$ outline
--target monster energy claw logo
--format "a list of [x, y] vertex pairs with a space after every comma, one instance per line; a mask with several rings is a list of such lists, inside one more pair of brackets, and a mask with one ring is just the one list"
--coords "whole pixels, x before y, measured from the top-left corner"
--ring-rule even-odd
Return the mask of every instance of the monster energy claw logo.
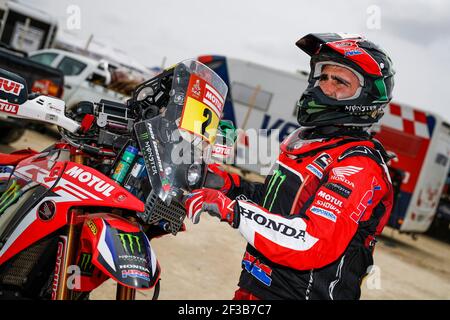
[[[138, 236], [130, 234], [118, 234], [121, 240], [123, 247], [129, 254], [130, 250], [132, 254], [134, 254], [136, 248], [138, 251], [138, 253], [141, 253], [141, 248], [140, 239]], [[128, 251], [127, 244], [128, 243], [129, 250]]]
[[20, 188], [21, 190], [21, 187], [17, 182], [16, 180], [12, 180], [10, 184], [8, 189], [1, 195], [0, 200], [0, 215], [13, 203], [16, 201], [21, 193]]
[[146, 132], [141, 134], [140, 133], [140, 138], [144, 140], [148, 140], [149, 136], [148, 132]]
[[86, 272], [88, 273], [92, 271], [93, 266], [91, 262], [92, 256], [91, 254], [86, 253], [82, 253], [81, 256], [80, 263], [79, 265], [82, 272]]
[[[279, 189], [281, 185], [285, 180], [286, 179], [286, 175], [282, 174], [281, 170], [274, 170], [273, 176], [271, 178], [268, 185], [268, 189], [266, 195], [264, 199], [263, 207], [264, 207], [270, 211], [272, 208], [277, 197]], [[272, 195], [272, 201], [269, 203], [267, 203], [268, 207], [266, 207], [266, 203], [270, 195]]]

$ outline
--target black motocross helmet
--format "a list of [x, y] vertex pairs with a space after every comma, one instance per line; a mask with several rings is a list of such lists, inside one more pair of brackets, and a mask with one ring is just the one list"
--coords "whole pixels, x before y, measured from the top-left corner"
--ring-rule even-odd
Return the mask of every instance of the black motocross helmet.
[[[392, 61], [383, 50], [373, 43], [357, 35], [349, 35], [333, 33], [324, 33], [322, 34], [308, 34], [295, 43], [298, 47], [311, 56], [311, 72], [309, 76], [309, 85], [298, 102], [297, 118], [300, 125], [306, 127], [342, 126], [351, 127], [368, 127], [379, 120], [384, 114], [383, 109], [392, 98], [392, 92], [394, 85]], [[322, 67], [329, 64], [341, 66], [351, 70], [359, 79], [360, 85], [356, 93], [351, 97], [339, 100], [326, 96], [318, 85]]]

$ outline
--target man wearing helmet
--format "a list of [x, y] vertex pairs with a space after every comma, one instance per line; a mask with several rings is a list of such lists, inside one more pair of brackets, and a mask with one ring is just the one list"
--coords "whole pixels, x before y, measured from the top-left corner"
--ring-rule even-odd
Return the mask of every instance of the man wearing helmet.
[[388, 157], [382, 146], [369, 132], [370, 127], [382, 117], [384, 108], [391, 99], [394, 72], [389, 57], [376, 45], [361, 37], [336, 34], [310, 34], [297, 41], [297, 46], [311, 56], [311, 70], [308, 86], [298, 102], [298, 120], [301, 126], [282, 143], [279, 158], [264, 184], [249, 183], [225, 172], [215, 165], [210, 166], [211, 171], [224, 179], [224, 185], [220, 191], [206, 188], [193, 191], [186, 202], [187, 215], [197, 224], [201, 212], [206, 211], [237, 228], [248, 243], [242, 262], [242, 272], [234, 299], [359, 299], [361, 282], [373, 262], [372, 257], [376, 238], [381, 232], [388, 219], [392, 206], [393, 192], [386, 164]]

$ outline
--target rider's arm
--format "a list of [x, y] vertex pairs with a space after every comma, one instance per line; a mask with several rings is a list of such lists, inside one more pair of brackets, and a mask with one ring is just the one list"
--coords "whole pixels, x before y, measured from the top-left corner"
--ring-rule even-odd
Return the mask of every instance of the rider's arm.
[[345, 159], [330, 169], [328, 174], [315, 194], [305, 207], [301, 208], [301, 215], [286, 217], [269, 211], [255, 204], [245, 201], [238, 200], [240, 217], [239, 230], [249, 243], [269, 259], [274, 262], [294, 269], [305, 270], [322, 267], [334, 261], [342, 255], [357, 230], [359, 222], [367, 220], [375, 211], [377, 215], [383, 215], [384, 224], [391, 208], [391, 185], [384, 180], [385, 173], [371, 158], [358, 156]]
[[260, 203], [264, 196], [265, 190], [265, 186], [263, 183], [251, 182], [245, 180], [239, 177], [239, 185], [235, 185], [228, 193], [227, 196], [232, 199], [237, 199], [235, 198], [244, 195], [248, 199], [256, 203]]
[[[217, 164], [210, 164], [208, 167], [208, 175], [211, 174], [215, 176], [211, 178], [208, 176], [206, 180], [205, 187], [219, 190], [225, 194], [230, 198], [234, 200], [237, 197], [242, 195], [247, 199], [252, 201], [256, 203], [260, 203], [260, 201], [263, 197], [265, 188], [263, 183], [256, 183], [249, 182], [243, 179], [237, 174], [228, 172], [221, 166]], [[215, 177], [220, 177], [220, 183]], [[269, 179], [272, 176], [268, 176]]]

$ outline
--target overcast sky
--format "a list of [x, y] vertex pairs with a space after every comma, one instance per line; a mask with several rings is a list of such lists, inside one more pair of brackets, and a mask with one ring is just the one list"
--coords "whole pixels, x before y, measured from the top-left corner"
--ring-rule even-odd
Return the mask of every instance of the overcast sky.
[[394, 100], [435, 112], [450, 120], [449, 82], [450, 78], [450, 1], [444, 0], [357, 0], [337, 1], [313, 0], [309, 1], [291, 0], [137, 0], [120, 1], [110, 0], [21, 0], [56, 16], [60, 24], [60, 31], [67, 32], [67, 23], [73, 15], [70, 6], [75, 4], [80, 10], [80, 27], [69, 32], [85, 42], [92, 33], [96, 39], [109, 42], [125, 51], [147, 66], [160, 65], [166, 56], [166, 66], [182, 60], [204, 54], [219, 54], [252, 61], [288, 71], [309, 68], [309, 57], [295, 46], [295, 42], [305, 34], [313, 32], [336, 32], [359, 33], [381, 46], [390, 54], [396, 70]]

